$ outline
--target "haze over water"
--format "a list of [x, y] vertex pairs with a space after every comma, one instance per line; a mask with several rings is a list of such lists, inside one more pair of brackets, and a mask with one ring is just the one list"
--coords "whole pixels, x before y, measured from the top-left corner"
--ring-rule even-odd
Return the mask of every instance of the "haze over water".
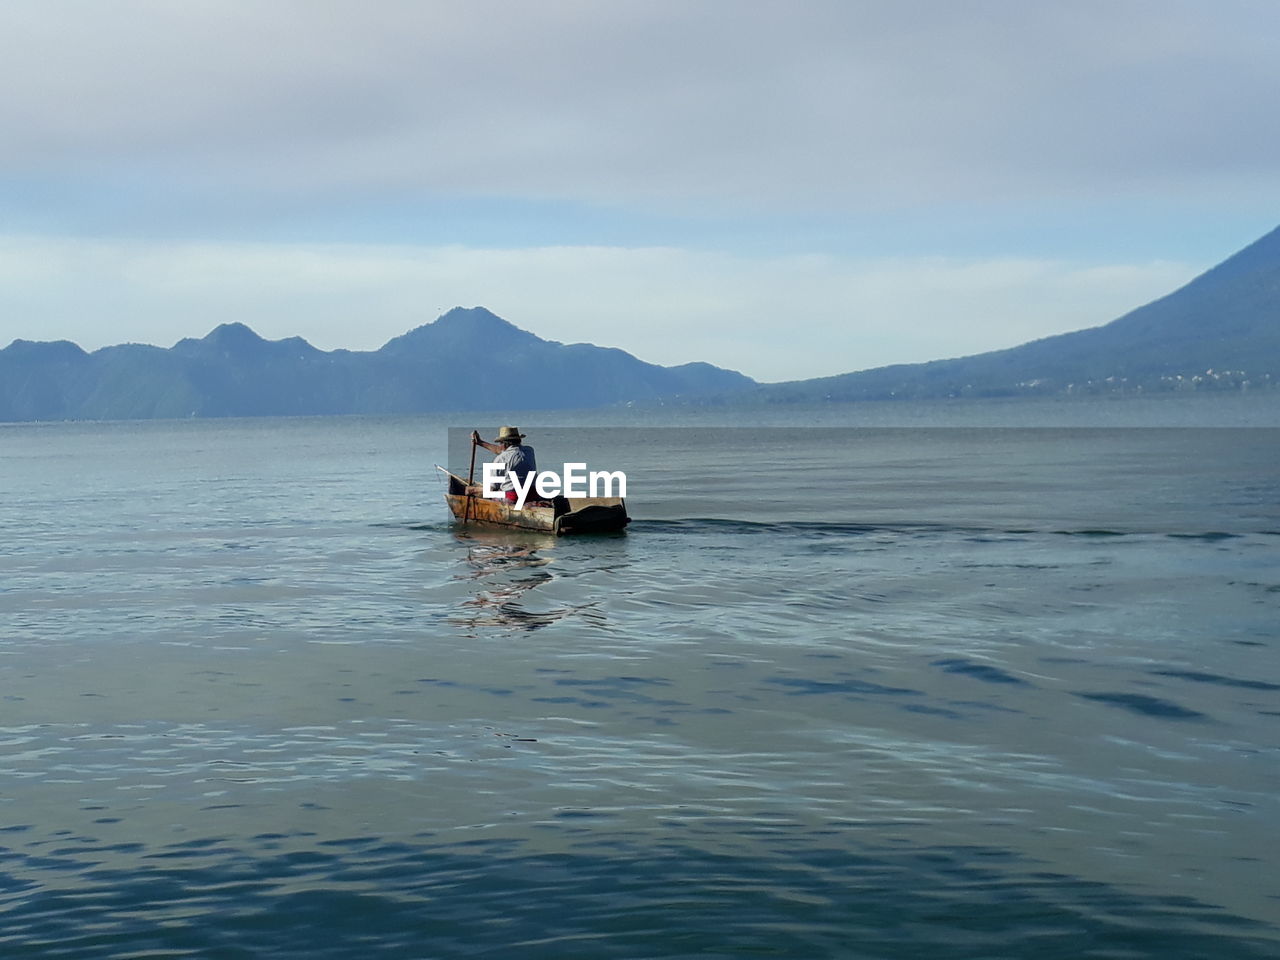
[[1280, 823], [1276, 786], [1280, 713], [1280, 430], [1196, 425], [1261, 422], [1236, 403], [1158, 407], [1170, 427], [1143, 429], [1143, 405], [1097, 406], [1120, 428], [995, 426], [1028, 417], [1069, 425], [1083, 406], [949, 406], [951, 427], [931, 429], [940, 409], [860, 407], [856, 425], [832, 410], [767, 414], [775, 426], [723, 428], [706, 412], [562, 416], [521, 423], [546, 470], [568, 459], [627, 472], [632, 526], [626, 535], [564, 540], [451, 526], [432, 464], [459, 461], [445, 428], [495, 430], [494, 417], [0, 425], [0, 771], [0, 947], [6, 957], [875, 957], [1272, 957], [1280, 950], [1280, 890], [1268, 849]]

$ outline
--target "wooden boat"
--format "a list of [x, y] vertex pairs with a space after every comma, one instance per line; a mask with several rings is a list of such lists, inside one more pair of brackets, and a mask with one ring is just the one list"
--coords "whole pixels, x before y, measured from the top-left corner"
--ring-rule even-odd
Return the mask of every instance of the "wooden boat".
[[528, 501], [521, 510], [505, 500], [490, 499], [467, 494], [467, 481], [439, 467], [449, 480], [446, 501], [454, 518], [463, 523], [481, 523], [554, 533], [558, 535], [622, 531], [630, 521], [623, 498], [584, 497], [557, 497], [551, 501]]

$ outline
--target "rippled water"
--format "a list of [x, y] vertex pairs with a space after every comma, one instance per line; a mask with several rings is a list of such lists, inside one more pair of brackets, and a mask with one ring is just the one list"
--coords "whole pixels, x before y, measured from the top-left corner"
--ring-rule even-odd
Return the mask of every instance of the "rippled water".
[[529, 429], [543, 467], [578, 457], [628, 473], [633, 524], [627, 535], [562, 539], [451, 527], [430, 465], [454, 457], [438, 421], [344, 419], [0, 427], [0, 774], [0, 952], [6, 957], [930, 957], [1272, 957], [1280, 953], [1280, 887], [1274, 867], [1280, 722], [1280, 434], [1275, 430], [789, 429]]

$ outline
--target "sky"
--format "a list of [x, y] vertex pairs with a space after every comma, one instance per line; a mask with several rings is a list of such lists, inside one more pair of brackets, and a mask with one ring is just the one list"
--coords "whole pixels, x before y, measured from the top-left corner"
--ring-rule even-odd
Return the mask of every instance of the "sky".
[[977, 353], [1107, 322], [1176, 288], [1280, 224], [1280, 5], [1270, 0], [475, 0], [48, 0], [0, 2], [0, 341], [70, 339], [89, 350], [124, 341], [167, 345], [236, 320], [272, 339], [301, 335], [320, 348], [372, 349], [456, 306], [483, 306], [545, 339], [619, 347], [653, 363], [713, 362], [771, 382]]

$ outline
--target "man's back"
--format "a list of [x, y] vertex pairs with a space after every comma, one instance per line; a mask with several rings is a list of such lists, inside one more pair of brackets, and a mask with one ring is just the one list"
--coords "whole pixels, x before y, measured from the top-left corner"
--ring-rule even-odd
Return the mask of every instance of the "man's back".
[[495, 457], [495, 462], [503, 464], [507, 473], [507, 477], [503, 482], [501, 489], [506, 490], [514, 489], [512, 477], [518, 478], [522, 484], [529, 473], [536, 472], [536, 462], [533, 448], [525, 445], [513, 445], [506, 448]]

